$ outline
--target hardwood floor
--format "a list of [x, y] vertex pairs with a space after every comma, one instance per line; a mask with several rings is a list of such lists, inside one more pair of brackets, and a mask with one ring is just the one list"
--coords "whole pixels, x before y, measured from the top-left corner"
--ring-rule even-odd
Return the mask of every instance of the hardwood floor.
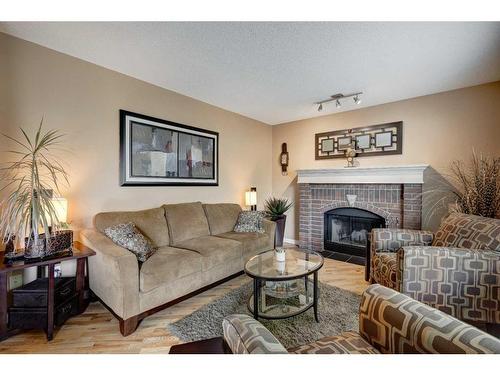
[[[158, 353], [168, 353], [170, 346], [181, 342], [178, 338], [170, 334], [167, 328], [168, 324], [187, 315], [231, 290], [237, 288], [251, 279], [243, 275], [153, 315], [143, 320], [135, 333], [127, 337], [122, 337], [120, 333], [117, 320], [98, 302], [92, 303], [84, 313], [67, 321], [63, 327], [55, 331], [54, 338], [51, 342], [47, 342], [43, 331], [30, 331], [11, 338], [0, 343], [0, 353]], [[364, 279], [364, 267], [358, 265], [326, 259], [325, 263], [319, 274], [319, 281], [361, 294], [369, 284]]]

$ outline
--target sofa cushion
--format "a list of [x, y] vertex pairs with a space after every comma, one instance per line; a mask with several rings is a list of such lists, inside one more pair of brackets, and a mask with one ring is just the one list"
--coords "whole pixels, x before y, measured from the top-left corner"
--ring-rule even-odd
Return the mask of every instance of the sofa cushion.
[[156, 208], [138, 211], [128, 211], [104, 212], [97, 214], [94, 218], [94, 226], [102, 233], [104, 233], [104, 229], [118, 224], [132, 222], [145, 236], [151, 240], [154, 246], [165, 246], [169, 245], [169, 237], [167, 223], [165, 217], [165, 211], [161, 206], [160, 208]]
[[381, 353], [356, 332], [347, 331], [336, 336], [324, 337], [312, 343], [289, 349], [289, 352], [297, 354], [379, 354]]
[[211, 235], [215, 235], [227, 232], [232, 231], [237, 221], [239, 213], [242, 211], [240, 206], [238, 204], [224, 203], [218, 204], [204, 204], [203, 207], [205, 211], [208, 222]]
[[243, 244], [243, 257], [245, 261], [254, 255], [267, 250], [271, 250], [269, 235], [265, 233], [248, 233], [228, 232], [226, 233], [222, 233], [216, 236], [218, 237], [225, 238], [238, 241]]
[[164, 205], [169, 231], [171, 245], [175, 245], [180, 242], [194, 238], [209, 235], [209, 228], [207, 218], [201, 202], [194, 202], [190, 203], [185, 203]]
[[196, 252], [188, 250], [166, 246], [159, 248], [147, 261], [143, 263], [139, 273], [140, 285], [140, 291], [146, 292], [166, 284], [174, 282], [180, 278], [194, 273], [201, 272], [201, 261], [202, 257]]
[[125, 223], [119, 224], [104, 229], [104, 234], [116, 244], [132, 252], [140, 262], [145, 262], [149, 257], [153, 255], [156, 250], [149, 239], [144, 236], [136, 227], [133, 223]]
[[178, 247], [195, 251], [202, 256], [202, 270], [205, 271], [222, 264], [229, 259], [238, 258], [242, 258], [242, 245], [239, 241], [212, 236], [203, 236], [181, 242], [176, 244], [176, 247]]
[[500, 219], [489, 218], [458, 213], [452, 213], [444, 219], [434, 238], [432, 246], [451, 247], [455, 247], [473, 249], [500, 251]]

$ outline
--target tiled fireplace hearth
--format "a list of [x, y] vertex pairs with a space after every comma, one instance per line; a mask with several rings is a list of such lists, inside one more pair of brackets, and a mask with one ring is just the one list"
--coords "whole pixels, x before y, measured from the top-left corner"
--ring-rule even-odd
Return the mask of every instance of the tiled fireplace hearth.
[[[410, 166], [353, 168], [342, 168], [315, 170], [298, 170], [298, 181], [300, 193], [299, 202], [299, 247], [319, 251], [325, 250], [325, 233], [326, 213], [336, 208], [349, 207], [367, 211], [381, 218], [387, 227], [415, 229], [421, 229], [423, 172], [428, 165], [414, 165]], [[366, 235], [366, 228], [353, 226], [352, 233], [342, 233], [339, 223], [335, 229], [338, 233], [335, 237], [352, 238], [358, 242]], [[338, 251], [345, 252], [341, 245]], [[328, 235], [333, 230], [329, 226]], [[327, 243], [331, 251], [331, 242]]]

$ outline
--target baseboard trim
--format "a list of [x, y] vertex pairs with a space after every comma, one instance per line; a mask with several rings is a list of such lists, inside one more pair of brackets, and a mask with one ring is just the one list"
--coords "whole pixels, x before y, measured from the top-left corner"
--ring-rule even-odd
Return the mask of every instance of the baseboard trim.
[[292, 244], [294, 245], [298, 245], [298, 243], [299, 241], [294, 239], [286, 238], [284, 238], [283, 242], [286, 243]]

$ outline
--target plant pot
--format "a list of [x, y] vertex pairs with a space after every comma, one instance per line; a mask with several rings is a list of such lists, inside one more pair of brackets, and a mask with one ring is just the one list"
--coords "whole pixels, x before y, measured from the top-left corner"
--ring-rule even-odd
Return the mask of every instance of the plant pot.
[[272, 220], [276, 222], [275, 248], [276, 247], [282, 247], [283, 245], [284, 236], [286, 220], [286, 215], [282, 215], [279, 217]]
[[62, 230], [53, 233], [46, 239], [44, 234], [40, 234], [37, 241], [35, 241], [33, 236], [29, 242], [27, 238], [25, 240], [25, 250], [24, 257], [28, 259], [41, 258], [54, 255], [71, 249], [73, 241], [73, 230]]
[[67, 250], [71, 250], [73, 243], [73, 230], [60, 230], [53, 233], [49, 238], [47, 242], [46, 256], [56, 255], [56, 254], [67, 251]]
[[36, 240], [33, 235], [29, 238], [25, 237], [25, 246], [24, 257], [28, 259], [39, 258], [44, 257], [46, 252], [46, 247], [45, 234], [39, 234]]

